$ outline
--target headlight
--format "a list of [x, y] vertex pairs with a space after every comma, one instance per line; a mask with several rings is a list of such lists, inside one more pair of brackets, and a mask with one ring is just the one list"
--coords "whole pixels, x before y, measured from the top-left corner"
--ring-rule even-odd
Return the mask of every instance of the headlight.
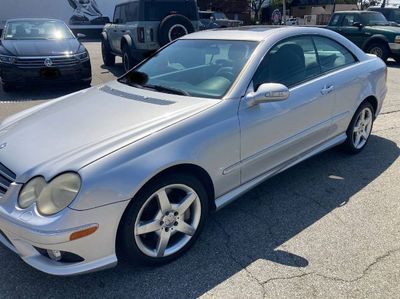
[[46, 182], [43, 177], [36, 177], [31, 180], [26, 184], [25, 184], [20, 193], [18, 201], [19, 206], [24, 209], [27, 208], [37, 201], [38, 198], [42, 191], [46, 185]]
[[77, 54], [76, 55], [77, 58], [84, 61], [89, 59], [89, 55], [87, 51], [85, 51], [85, 52]]
[[395, 43], [399, 43], [400, 45], [400, 35], [399, 35], [395, 37]]
[[22, 208], [26, 208], [36, 202], [37, 208], [39, 213], [47, 216], [55, 214], [66, 208], [76, 198], [81, 186], [81, 180], [79, 175], [75, 173], [65, 173], [54, 178], [50, 183], [46, 183], [43, 178], [39, 177], [33, 179], [26, 184], [21, 191], [18, 201], [19, 206]]
[[9, 64], [13, 64], [15, 61], [15, 57], [11, 56], [0, 55], [0, 63]]

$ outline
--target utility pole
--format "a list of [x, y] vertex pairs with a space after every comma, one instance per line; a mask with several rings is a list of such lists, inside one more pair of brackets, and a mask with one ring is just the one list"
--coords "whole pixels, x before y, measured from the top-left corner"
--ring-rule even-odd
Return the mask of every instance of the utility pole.
[[332, 13], [334, 13], [336, 8], [336, 0], [333, 0], [333, 9]]
[[384, 8], [385, 8], [386, 4], [386, 0], [383, 0], [381, 7]]

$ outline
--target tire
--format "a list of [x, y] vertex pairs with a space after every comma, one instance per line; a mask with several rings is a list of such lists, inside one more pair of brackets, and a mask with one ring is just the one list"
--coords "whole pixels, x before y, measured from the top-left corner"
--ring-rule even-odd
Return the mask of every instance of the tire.
[[91, 79], [89, 80], [82, 80], [80, 83], [83, 88], [87, 88], [91, 87], [92, 80]]
[[4, 83], [3, 81], [2, 86], [2, 88], [4, 92], [8, 93], [9, 92], [15, 91], [16, 87], [14, 84], [10, 83]]
[[136, 64], [131, 51], [128, 45], [124, 45], [122, 49], [122, 60], [125, 73], [126, 72], [127, 72], [133, 68]]
[[390, 51], [387, 44], [386, 44], [382, 42], [377, 42], [379, 43], [373, 43], [367, 47], [366, 52], [372, 54], [374, 54], [380, 58], [385, 62], [386, 62], [389, 57], [390, 53]]
[[[342, 144], [342, 149], [351, 154], [358, 154], [364, 149], [367, 144], [372, 131], [374, 119], [374, 114], [375, 112], [373, 106], [368, 102], [363, 102], [357, 110], [352, 119], [348, 128], [346, 132], [347, 137], [346, 141]], [[364, 111], [366, 113], [363, 118]], [[359, 130], [356, 129], [359, 128]]]
[[[200, 181], [191, 176], [183, 174], [172, 174], [159, 178], [145, 186], [133, 199], [125, 212], [119, 227], [117, 239], [117, 252], [119, 257], [135, 265], [151, 265], [155, 266], [168, 263], [183, 255], [196, 241], [205, 223], [208, 212], [208, 200], [206, 191]], [[164, 194], [163, 190], [168, 190], [167, 201], [163, 200], [165, 204], [161, 205], [157, 193]], [[184, 202], [184, 198], [191, 198], [186, 203], [191, 203], [187, 209], [181, 205], [181, 212], [178, 205]], [[147, 233], [142, 223], [152, 223], [153, 227]], [[190, 234], [186, 234], [179, 231], [185, 231]], [[169, 201], [173, 206], [168, 206]], [[160, 242], [162, 237], [165, 242]]]
[[102, 55], [103, 61], [105, 66], [114, 66], [115, 64], [115, 55], [112, 54], [111, 49], [109, 44], [107, 40], [102, 39], [102, 46], [101, 44], [102, 50]]
[[158, 38], [160, 46], [163, 46], [176, 39], [187, 34], [192, 33], [195, 31], [194, 27], [190, 20], [184, 16], [177, 14], [173, 14], [175, 15], [170, 15], [163, 19], [160, 24], [158, 32]]

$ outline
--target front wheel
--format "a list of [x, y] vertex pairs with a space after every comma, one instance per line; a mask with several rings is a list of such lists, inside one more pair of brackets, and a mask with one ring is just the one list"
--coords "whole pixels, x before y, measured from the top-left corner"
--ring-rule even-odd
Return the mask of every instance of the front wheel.
[[3, 81], [2, 85], [2, 88], [5, 93], [11, 92], [15, 90], [16, 88], [17, 87], [13, 84], [11, 83], [5, 83]]
[[122, 219], [118, 235], [119, 255], [134, 264], [159, 265], [167, 263], [183, 255], [194, 243], [202, 230], [208, 211], [208, 200], [206, 191], [200, 181], [193, 177], [186, 175], [177, 174], [163, 177], [144, 187], [132, 201]]
[[102, 55], [103, 61], [105, 66], [111, 66], [115, 65], [115, 55], [112, 54], [109, 43], [105, 40], [103, 38], [101, 47], [102, 51]]
[[343, 147], [346, 151], [352, 154], [356, 154], [362, 151], [365, 147], [368, 141], [372, 131], [374, 119], [374, 109], [369, 102], [365, 102], [359, 107], [354, 116], [350, 124], [346, 133], [348, 137], [343, 145]]

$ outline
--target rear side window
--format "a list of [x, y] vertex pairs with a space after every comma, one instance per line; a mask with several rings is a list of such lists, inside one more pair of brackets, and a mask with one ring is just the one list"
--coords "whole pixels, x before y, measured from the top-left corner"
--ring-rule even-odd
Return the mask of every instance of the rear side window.
[[291, 87], [318, 76], [321, 72], [314, 46], [311, 37], [296, 37], [287, 39], [274, 46], [264, 58], [255, 74], [253, 79], [254, 89], [257, 90], [260, 85], [266, 83], [279, 83]]
[[138, 21], [139, 17], [139, 2], [131, 2], [124, 6], [124, 8], [126, 17], [126, 21], [129, 22], [131, 22]]
[[352, 54], [345, 48], [336, 42], [330, 39], [323, 37], [313, 37], [315, 45], [318, 55], [320, 65], [323, 72], [331, 71], [332, 70], [347, 66], [356, 62], [356, 60]]
[[335, 14], [332, 18], [329, 24], [329, 26], [337, 26], [339, 25], [339, 21], [341, 16], [340, 14]]
[[147, 21], [161, 21], [167, 16], [173, 14], [180, 14], [184, 16], [193, 21], [194, 20], [199, 20], [197, 7], [195, 1], [184, 1], [146, 1], [144, 9], [145, 19]]

